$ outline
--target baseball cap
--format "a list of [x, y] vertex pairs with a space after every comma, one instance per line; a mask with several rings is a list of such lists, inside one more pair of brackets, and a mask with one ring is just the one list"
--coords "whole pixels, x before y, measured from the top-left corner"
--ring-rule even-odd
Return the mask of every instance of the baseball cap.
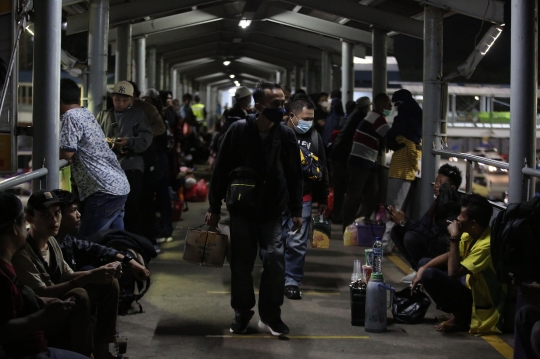
[[120, 81], [115, 84], [113, 88], [112, 94], [118, 94], [133, 97], [134, 91], [132, 84], [127, 81]]
[[251, 93], [248, 88], [244, 86], [241, 86], [236, 89], [235, 96], [237, 98], [243, 98], [249, 96], [251, 96]]
[[43, 211], [47, 210], [51, 206], [57, 204], [62, 206], [66, 204], [60, 200], [52, 191], [45, 190], [41, 190], [33, 193], [28, 200], [27, 207], [34, 210]]
[[371, 105], [371, 102], [369, 97], [365, 96], [363, 97], [361, 97], [356, 100], [356, 103], [358, 107], [363, 107]]
[[14, 220], [18, 219], [20, 215], [24, 213], [23, 205], [18, 197], [11, 193], [0, 193], [0, 227], [3, 227], [9, 224], [13, 223]]

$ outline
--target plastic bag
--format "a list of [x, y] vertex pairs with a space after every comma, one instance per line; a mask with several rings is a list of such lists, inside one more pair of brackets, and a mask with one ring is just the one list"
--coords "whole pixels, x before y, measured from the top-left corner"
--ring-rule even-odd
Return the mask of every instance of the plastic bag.
[[422, 322], [428, 309], [431, 305], [431, 301], [427, 295], [423, 292], [416, 292], [411, 294], [411, 288], [407, 287], [402, 290], [393, 294], [392, 314], [395, 322], [405, 324], [417, 324]]
[[351, 224], [351, 225], [347, 226], [344, 232], [343, 237], [344, 246], [356, 246], [357, 244], [357, 228], [355, 223]]

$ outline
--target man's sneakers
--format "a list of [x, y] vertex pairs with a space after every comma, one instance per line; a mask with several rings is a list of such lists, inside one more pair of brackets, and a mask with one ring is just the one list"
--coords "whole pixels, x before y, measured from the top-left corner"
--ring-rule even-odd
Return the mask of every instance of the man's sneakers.
[[412, 282], [416, 275], [416, 271], [413, 271], [413, 272], [409, 274], [402, 278], [401, 282], [404, 283], [412, 283]]
[[294, 285], [289, 285], [285, 287], [285, 296], [289, 299], [294, 300], [298, 300], [302, 299], [302, 296], [298, 286]]
[[289, 329], [287, 325], [279, 318], [276, 319], [270, 322], [266, 323], [261, 320], [259, 321], [258, 326], [261, 331], [263, 331], [270, 332], [272, 335], [277, 336], [285, 335], [289, 333]]
[[254, 315], [254, 311], [250, 311], [249, 315], [235, 315], [235, 317], [230, 327], [230, 332], [233, 333], [238, 334], [242, 334], [246, 333], [249, 323], [253, 316]]

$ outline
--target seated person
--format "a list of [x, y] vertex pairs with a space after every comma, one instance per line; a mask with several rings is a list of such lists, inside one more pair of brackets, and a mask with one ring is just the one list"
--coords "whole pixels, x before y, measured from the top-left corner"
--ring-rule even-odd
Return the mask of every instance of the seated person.
[[96, 263], [103, 259], [108, 262], [119, 261], [130, 266], [136, 277], [141, 280], [145, 280], [150, 274], [147, 268], [140, 264], [131, 255], [124, 256], [115, 249], [77, 238], [71, 235], [79, 229], [81, 215], [78, 210], [78, 204], [74, 195], [68, 191], [58, 189], [52, 191], [64, 204], [62, 211], [62, 217], [58, 233], [55, 237], [62, 251], [64, 260], [70, 267], [74, 271], [94, 268]]
[[460, 196], [457, 190], [461, 184], [462, 180], [461, 172], [457, 167], [446, 164], [439, 168], [437, 177], [434, 184], [434, 194], [436, 198], [430, 208], [424, 215], [419, 222], [415, 222], [408, 218], [404, 212], [395, 210], [392, 206], [388, 206], [391, 221], [400, 225], [392, 227], [391, 234], [391, 239], [413, 269], [412, 273], [402, 279], [403, 283], [410, 283], [415, 275], [419, 260], [425, 257], [435, 257], [446, 252], [448, 248], [447, 244], [448, 238], [446, 228], [451, 220], [455, 219], [460, 212]]
[[501, 333], [499, 327], [502, 321], [501, 309], [503, 309], [506, 295], [506, 288], [497, 282], [490, 251], [491, 229], [489, 225], [493, 210], [488, 200], [478, 195], [474, 194], [463, 197], [461, 213], [447, 228], [451, 238], [449, 252], [432, 259], [427, 257], [420, 261], [418, 270], [412, 284], [412, 291], [424, 288], [436, 304], [439, 309], [450, 314], [449, 319], [436, 326], [437, 331], [447, 332], [464, 331], [468, 330], [472, 334]]
[[[121, 275], [121, 264], [117, 262], [89, 271], [73, 272], [64, 260], [60, 247], [54, 237], [58, 232], [62, 216], [63, 203], [50, 191], [42, 190], [33, 193], [28, 200], [26, 219], [30, 226], [25, 245], [14, 254], [12, 262], [21, 282], [31, 288], [39, 296], [63, 299], [71, 298], [76, 304], [74, 311], [77, 315], [70, 316], [67, 333], [69, 337], [69, 348], [88, 357], [93, 353], [95, 359], [110, 359], [111, 355], [108, 350], [109, 343], [115, 342], [117, 312], [119, 289], [117, 278]], [[96, 314], [97, 320], [93, 334], [91, 330], [91, 308], [97, 308]]]
[[25, 217], [22, 203], [15, 195], [1, 192], [0, 197], [0, 347], [0, 357], [3, 353], [13, 359], [22, 358], [51, 358], [84, 359], [85, 357], [76, 353], [54, 348], [47, 347], [45, 331], [58, 326], [64, 326], [75, 305], [73, 301], [63, 301], [51, 298], [40, 298], [29, 288], [21, 284], [16, 275], [11, 261], [14, 253], [25, 244], [26, 238]]

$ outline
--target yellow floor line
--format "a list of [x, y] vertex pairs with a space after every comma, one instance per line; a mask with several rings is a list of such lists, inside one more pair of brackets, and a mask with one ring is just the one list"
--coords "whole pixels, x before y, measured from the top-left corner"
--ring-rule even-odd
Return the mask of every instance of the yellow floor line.
[[[291, 339], [335, 339], [339, 340], [346, 339], [369, 339], [369, 336], [320, 336], [298, 335], [285, 335], [284, 338]], [[276, 336], [268, 335], [208, 335], [205, 337], [210, 338], [235, 339], [276, 339]]]
[[[513, 359], [513, 348], [509, 345], [497, 335], [490, 335], [488, 336], [482, 336], [482, 338], [492, 346], [496, 350], [506, 359]], [[391, 254], [386, 256], [398, 267], [406, 274], [413, 272], [406, 263], [398, 256]]]
[[[308, 291], [306, 292], [302, 292], [303, 295], [326, 296], [337, 296], [341, 295], [341, 292], [322, 292], [312, 291]], [[231, 294], [231, 292], [229, 291], [207, 291], [207, 294], [222, 294], [226, 295], [227, 294]], [[256, 291], [253, 293], [258, 294], [260, 292]]]
[[409, 266], [409, 265], [404, 262], [401, 258], [395, 255], [391, 254], [386, 257], [389, 259], [399, 268], [406, 274], [408, 274], [412, 273], [412, 271]]
[[513, 348], [504, 341], [498, 336], [494, 335], [491, 335], [487, 336], [482, 336], [483, 339], [487, 342], [505, 358], [508, 359], [512, 359], [513, 357]]

